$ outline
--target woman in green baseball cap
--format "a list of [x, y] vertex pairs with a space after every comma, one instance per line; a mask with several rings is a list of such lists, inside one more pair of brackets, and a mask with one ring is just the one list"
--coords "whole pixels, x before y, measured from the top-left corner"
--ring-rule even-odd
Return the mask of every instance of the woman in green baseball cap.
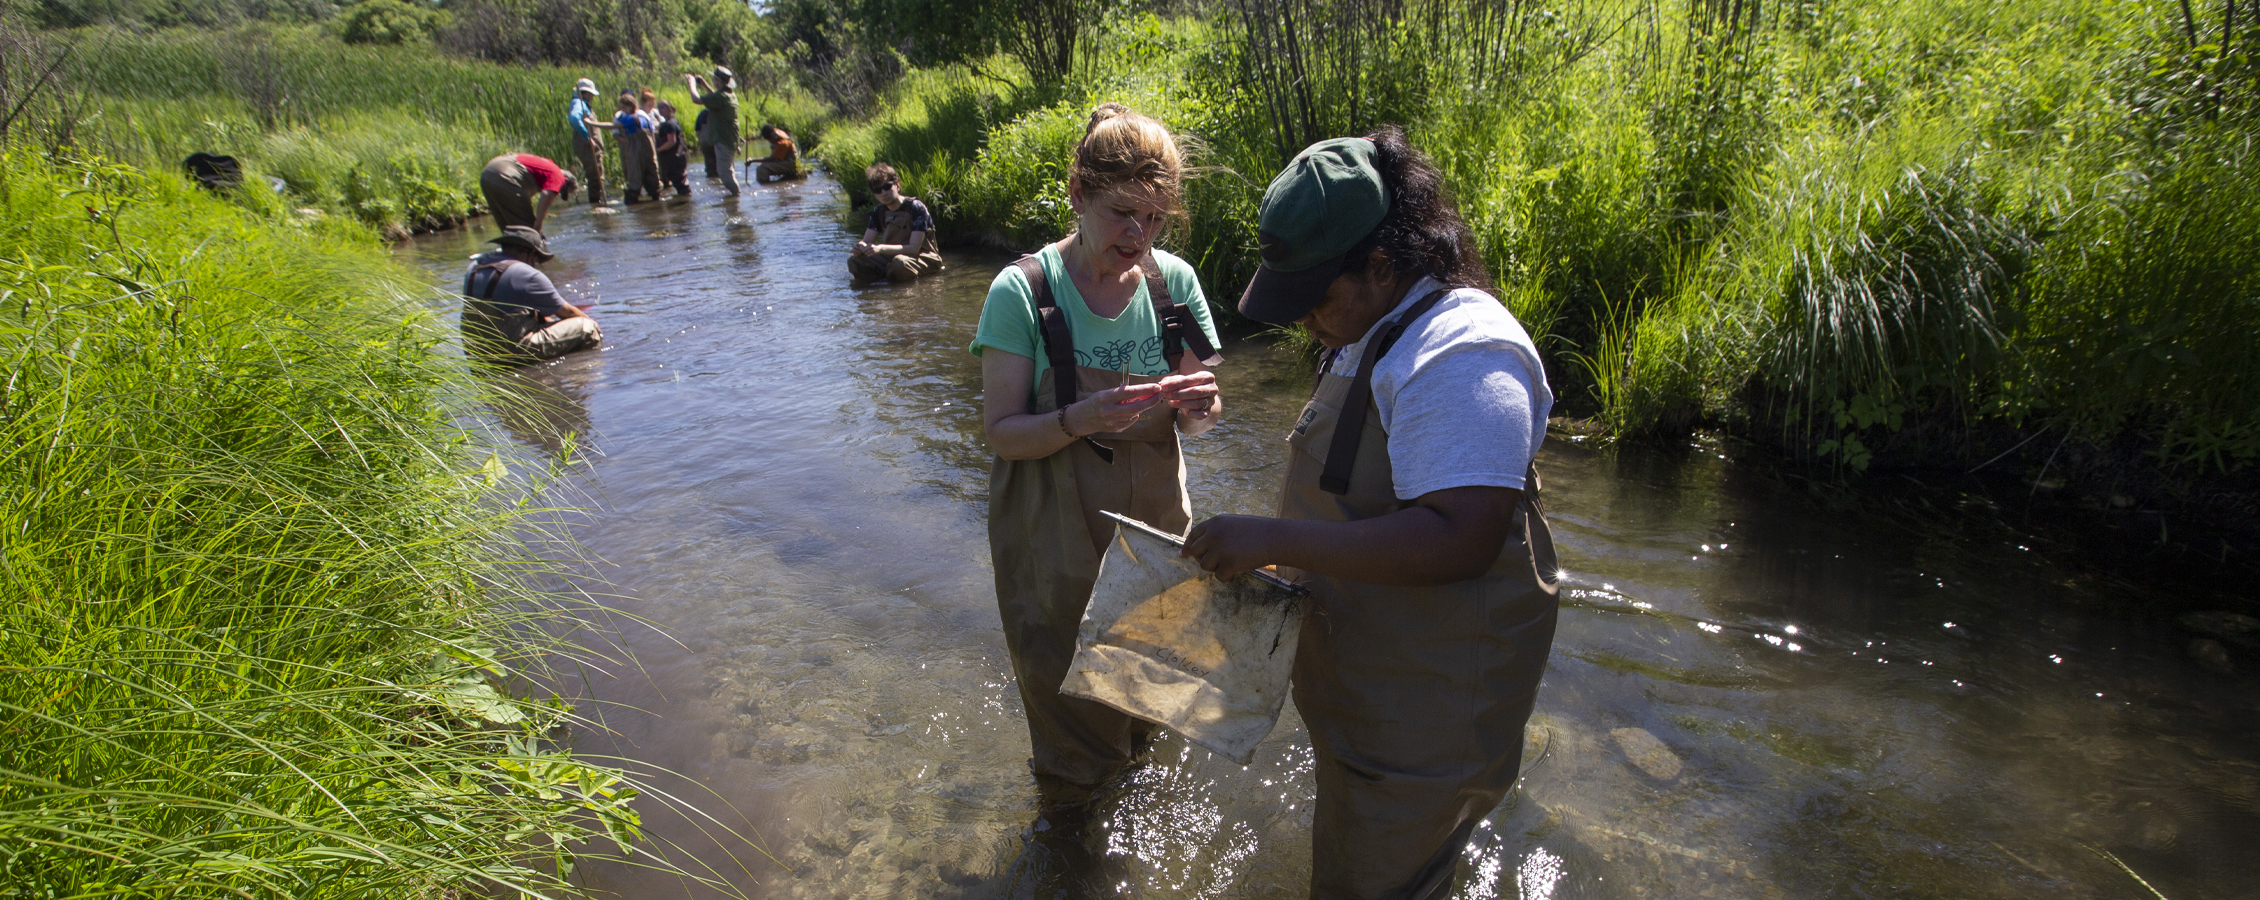
[[1096, 702], [1064, 696], [1058, 690], [1074, 657], [1080, 621], [1114, 526], [1104, 513], [1117, 512], [1177, 533], [1191, 523], [1178, 436], [1201, 434], [1216, 424], [1223, 405], [1211, 367], [1221, 361], [1201, 285], [1190, 264], [1152, 245], [1180, 205], [1183, 164], [1175, 139], [1161, 123], [1110, 102], [1093, 113], [1069, 169], [1068, 198], [1076, 216], [1076, 231], [1001, 270], [989, 290], [970, 351], [982, 357], [985, 434], [996, 453], [989, 490], [989, 533], [999, 610], [1029, 725], [1033, 757], [1051, 825], [1074, 828], [1080, 799], [1129, 765], [1156, 727]]
[[1258, 221], [1262, 263], [1238, 307], [1250, 319], [1304, 325], [1326, 348], [1316, 389], [1293, 431], [1278, 517], [1218, 516], [1191, 529], [1185, 553], [1222, 577], [1273, 564], [1314, 591], [1294, 667], [1294, 698], [1316, 750], [1312, 897], [1442, 897], [1473, 828], [1498, 805], [1517, 778], [1524, 733], [1555, 630], [1558, 570], [1533, 463], [1553, 397], [1528, 333], [1490, 293], [1490, 279], [1435, 167], [1392, 126], [1365, 138], [1325, 140], [1304, 150], [1267, 188]]

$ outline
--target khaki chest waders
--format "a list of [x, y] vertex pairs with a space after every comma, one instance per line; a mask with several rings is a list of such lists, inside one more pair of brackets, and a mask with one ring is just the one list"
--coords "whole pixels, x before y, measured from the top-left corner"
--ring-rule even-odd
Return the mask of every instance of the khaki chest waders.
[[[1123, 432], [1093, 435], [1039, 460], [994, 460], [989, 493], [989, 536], [1001, 621], [1029, 722], [1035, 772], [1081, 786], [1097, 786], [1125, 766], [1156, 727], [1095, 702], [1060, 695], [1058, 688], [1071, 666], [1081, 621], [1113, 523], [1103, 513], [1116, 512], [1181, 535], [1189, 526], [1190, 511], [1172, 407], [1153, 408]], [[1044, 415], [1118, 384], [1156, 383], [1160, 377], [1122, 374], [1075, 364], [1073, 338], [1040, 264], [1032, 255], [1017, 261], [1035, 295], [1051, 390], [1039, 390], [1028, 412]], [[1141, 264], [1147, 274], [1147, 295], [1162, 326], [1165, 357], [1173, 370], [1187, 343], [1205, 364], [1222, 362], [1188, 310], [1172, 300], [1151, 254]]]
[[[1517, 776], [1524, 734], [1555, 629], [1558, 568], [1533, 466], [1503, 549], [1488, 572], [1468, 580], [1435, 587], [1391, 587], [1291, 571], [1312, 592], [1295, 663], [1293, 696], [1316, 750], [1317, 805], [1314, 814], [1312, 896], [1316, 898], [1425, 898], [1443, 895], [1473, 827], [1502, 800]], [[1290, 459], [1279, 505], [1280, 518], [1355, 521], [1387, 515], [1415, 505], [1395, 496], [1387, 435], [1371, 400], [1371, 371], [1409, 324], [1431, 310], [1446, 292], [1434, 291], [1369, 343], [1353, 378], [1323, 373], [1290, 438]]]
[[[915, 215], [906, 200], [899, 208], [887, 211], [878, 244], [904, 245], [914, 231], [913, 226]], [[929, 229], [920, 247], [918, 255], [938, 254], [939, 246], [938, 233]]]

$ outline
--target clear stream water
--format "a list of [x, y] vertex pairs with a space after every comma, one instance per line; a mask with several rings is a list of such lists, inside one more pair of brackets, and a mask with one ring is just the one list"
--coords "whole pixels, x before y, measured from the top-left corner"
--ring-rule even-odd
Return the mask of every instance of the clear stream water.
[[[1050, 896], [1077, 862], [1032, 827], [1036, 802], [1019, 705], [995, 614], [983, 525], [989, 453], [979, 432], [979, 365], [965, 349], [999, 257], [948, 248], [949, 272], [913, 285], [849, 285], [841, 194], [823, 178], [598, 215], [577, 204], [552, 220], [553, 276], [575, 302], [595, 302], [606, 345], [503, 381], [540, 408], [500, 417], [517, 441], [552, 449], [576, 432], [590, 514], [576, 532], [619, 609], [651, 624], [622, 630], [639, 664], [591, 674], [581, 689], [612, 731], [582, 733], [577, 746], [682, 773], [666, 786], [714, 815], [708, 823], [646, 805], [653, 846], [759, 897]], [[1707, 446], [1672, 455], [1598, 452], [1557, 434], [1539, 460], [1567, 578], [1559, 633], [1533, 722], [1524, 780], [1469, 847], [1457, 895], [1470, 898], [1769, 897], [2230, 898], [2260, 896], [2260, 698], [2251, 675], [2215, 676], [2192, 663], [2172, 617], [2107, 612], [2150, 602], [2090, 602], [2097, 593], [2138, 590], [2055, 568], [2011, 533], [1980, 537], [1815, 501]], [[1171, 737], [1105, 806], [1094, 877], [1125, 897], [1301, 897], [1307, 889], [1311, 753], [1293, 710], [1244, 769]], [[1224, 424], [1187, 444], [1195, 515], [1268, 511], [1282, 466], [1285, 433], [1308, 388], [1299, 365], [1260, 341], [1232, 341], [1219, 376], [1230, 405]], [[583, 869], [590, 886], [628, 898], [712, 895], [632, 866], [601, 861]], [[423, 236], [401, 250], [449, 287], [485, 232]]]

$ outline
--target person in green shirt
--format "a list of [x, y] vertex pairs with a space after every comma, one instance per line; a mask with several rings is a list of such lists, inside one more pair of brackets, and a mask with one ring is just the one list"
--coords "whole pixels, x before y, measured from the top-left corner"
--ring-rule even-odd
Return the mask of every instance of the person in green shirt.
[[739, 138], [738, 99], [734, 91], [734, 74], [726, 67], [717, 65], [711, 74], [713, 81], [711, 90], [698, 75], [685, 73], [686, 84], [698, 103], [705, 107], [708, 123], [701, 137], [713, 146], [715, 167], [729, 196], [734, 197], [740, 195], [740, 185], [733, 163]]
[[1199, 281], [1188, 263], [1152, 245], [1182, 205], [1182, 158], [1174, 138], [1160, 122], [1109, 103], [1094, 113], [1069, 170], [1068, 200], [1076, 215], [1076, 232], [1003, 269], [992, 283], [970, 351], [981, 356], [985, 434], [996, 453], [989, 495], [989, 535], [1000, 615], [1028, 722], [1048, 834], [1078, 833], [1090, 793], [1131, 765], [1157, 727], [1098, 703], [1065, 696], [1058, 689], [1075, 653], [1078, 627], [1113, 526], [1103, 513], [1115, 512], [1179, 533], [1191, 522], [1178, 435], [1201, 435], [1216, 424], [1223, 408], [1214, 373], [1217, 337]]

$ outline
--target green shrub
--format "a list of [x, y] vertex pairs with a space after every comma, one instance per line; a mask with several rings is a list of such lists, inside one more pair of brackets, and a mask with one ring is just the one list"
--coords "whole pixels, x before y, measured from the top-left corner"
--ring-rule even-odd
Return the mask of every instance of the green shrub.
[[437, 10], [416, 5], [404, 0], [359, 0], [345, 10], [341, 18], [340, 38], [347, 43], [393, 45], [425, 40], [442, 24], [443, 14]]

